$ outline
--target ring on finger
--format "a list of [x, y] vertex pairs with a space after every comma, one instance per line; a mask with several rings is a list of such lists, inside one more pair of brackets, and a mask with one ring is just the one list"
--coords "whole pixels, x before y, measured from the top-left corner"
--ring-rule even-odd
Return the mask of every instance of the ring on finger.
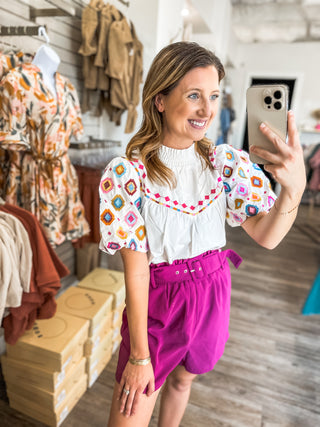
[[128, 396], [130, 394], [130, 390], [128, 390], [124, 388], [123, 389], [123, 393], [124, 393]]

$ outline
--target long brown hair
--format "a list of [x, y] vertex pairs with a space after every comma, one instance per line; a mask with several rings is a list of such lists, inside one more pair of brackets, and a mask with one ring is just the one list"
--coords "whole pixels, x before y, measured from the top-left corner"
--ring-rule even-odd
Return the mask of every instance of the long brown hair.
[[[160, 161], [158, 154], [158, 149], [162, 145], [161, 141], [163, 130], [162, 116], [155, 104], [155, 99], [158, 94], [168, 95], [179, 83], [186, 73], [195, 68], [201, 67], [214, 66], [218, 73], [219, 83], [225, 75], [224, 67], [218, 57], [212, 52], [194, 42], [176, 42], [165, 47], [157, 54], [152, 63], [144, 85], [142, 97], [143, 121], [140, 129], [133, 137], [128, 144], [126, 150], [127, 157], [131, 160], [138, 156], [145, 165], [149, 179], [160, 184], [168, 184], [171, 188], [175, 183], [175, 177], [173, 172]], [[205, 137], [195, 142], [196, 150], [204, 161], [204, 165], [212, 169], [212, 165], [208, 156], [210, 147], [212, 142]]]

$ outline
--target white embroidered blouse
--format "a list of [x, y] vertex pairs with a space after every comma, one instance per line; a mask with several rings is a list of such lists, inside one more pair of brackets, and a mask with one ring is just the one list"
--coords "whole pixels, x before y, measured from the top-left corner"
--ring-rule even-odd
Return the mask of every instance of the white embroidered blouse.
[[271, 210], [276, 198], [268, 180], [258, 165], [252, 163], [247, 153], [224, 144], [213, 148], [210, 159], [214, 167], [213, 171], [203, 167], [203, 163], [192, 145], [187, 149], [179, 150], [164, 146], [160, 147], [159, 156], [163, 163], [175, 173], [177, 184], [174, 189], [151, 182], [148, 178], [143, 163], [139, 160], [130, 161], [126, 158], [118, 157], [112, 160], [106, 167], [100, 183], [100, 224], [101, 234], [100, 249], [111, 254], [124, 247], [134, 250], [148, 253], [149, 263], [173, 262], [174, 260], [194, 257], [204, 252], [221, 248], [226, 244], [225, 227], [225, 220], [232, 226], [240, 225], [247, 217], [255, 215], [259, 212]]

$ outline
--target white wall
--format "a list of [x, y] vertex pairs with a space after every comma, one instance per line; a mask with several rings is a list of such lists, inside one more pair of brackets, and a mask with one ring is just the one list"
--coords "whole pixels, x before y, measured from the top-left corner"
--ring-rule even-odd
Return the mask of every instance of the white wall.
[[[198, 8], [199, 13], [210, 29], [212, 33], [203, 33], [193, 34], [192, 40], [200, 44], [213, 51], [223, 63], [227, 62], [229, 40], [231, 31], [230, 29], [231, 21], [231, 5], [230, 0], [220, 1], [222, 0], [213, 0], [211, 1], [205, 0], [193, 1], [193, 5]], [[216, 117], [207, 133], [207, 137], [213, 141], [216, 141], [219, 131], [220, 124], [219, 121], [220, 108]], [[224, 83], [223, 81], [222, 86], [223, 88]]]
[[157, 37], [157, 41], [156, 50], [158, 51], [169, 43], [174, 42], [181, 40], [183, 28], [183, 18], [181, 14], [184, 4], [184, 0], [159, 0], [158, 17]]
[[245, 93], [247, 88], [250, 84], [250, 77], [264, 77], [297, 78], [294, 96], [292, 102], [292, 108], [294, 111], [299, 128], [314, 125], [314, 121], [310, 116], [310, 112], [314, 109], [320, 107], [320, 85], [318, 81], [320, 73], [320, 43], [317, 42], [303, 43], [297, 43], [243, 44], [238, 46], [238, 55], [236, 68], [231, 68], [227, 70], [233, 92], [234, 105], [237, 115], [232, 142], [234, 146], [241, 147], [245, 123]]

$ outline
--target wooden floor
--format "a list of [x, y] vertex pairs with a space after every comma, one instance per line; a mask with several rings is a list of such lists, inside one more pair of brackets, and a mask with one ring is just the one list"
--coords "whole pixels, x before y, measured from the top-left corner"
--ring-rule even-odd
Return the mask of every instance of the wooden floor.
[[[315, 427], [320, 426], [320, 315], [302, 316], [301, 311], [320, 264], [320, 207], [311, 212], [307, 206], [301, 206], [296, 224], [284, 241], [273, 251], [264, 250], [250, 240], [240, 228], [228, 229], [229, 247], [235, 249], [245, 260], [238, 271], [232, 267], [233, 282], [230, 336], [224, 355], [212, 372], [197, 378], [194, 383], [189, 404], [181, 425], [185, 427], [205, 426], [222, 427]], [[91, 389], [87, 391], [81, 400], [64, 422], [61, 427], [102, 427], [106, 426], [112, 391], [116, 358], [116, 354]], [[32, 420], [9, 408], [4, 389], [0, 398], [0, 426], [5, 427], [44, 427], [41, 423]], [[159, 408], [157, 404], [150, 426], [156, 427]]]

